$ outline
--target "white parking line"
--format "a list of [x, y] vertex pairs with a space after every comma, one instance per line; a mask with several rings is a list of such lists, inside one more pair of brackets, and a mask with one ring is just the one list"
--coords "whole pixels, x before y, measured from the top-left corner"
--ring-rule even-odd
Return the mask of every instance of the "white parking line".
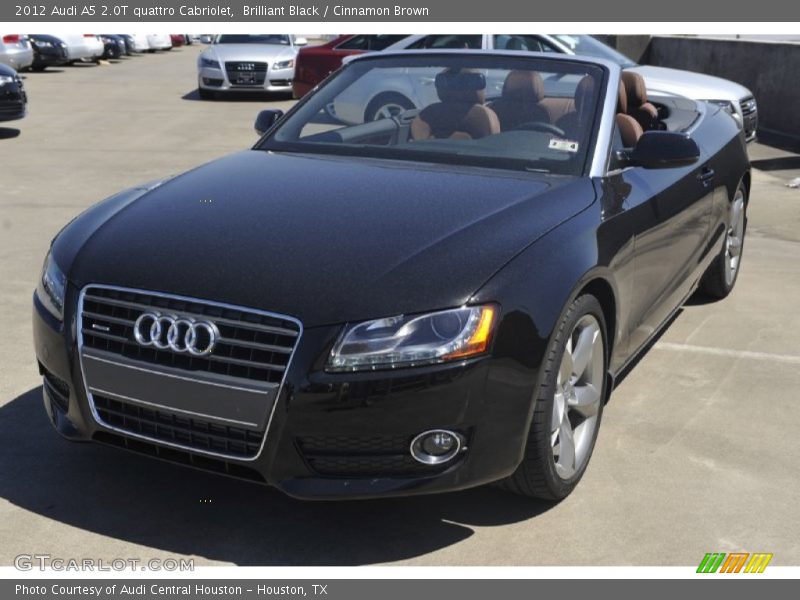
[[654, 347], [654, 349], [664, 350], [676, 352], [688, 352], [746, 359], [779, 362], [791, 364], [800, 364], [800, 356], [792, 355], [737, 350], [664, 342], [658, 342]]

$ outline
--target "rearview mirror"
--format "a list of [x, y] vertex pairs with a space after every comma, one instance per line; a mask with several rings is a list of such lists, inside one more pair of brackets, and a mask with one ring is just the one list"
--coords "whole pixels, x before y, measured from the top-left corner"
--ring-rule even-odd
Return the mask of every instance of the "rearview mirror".
[[651, 169], [679, 167], [691, 165], [699, 159], [700, 151], [695, 141], [686, 134], [676, 132], [658, 131], [647, 131], [641, 136], [636, 144], [626, 157], [627, 164]]
[[259, 112], [255, 122], [255, 131], [260, 135], [264, 135], [284, 114], [282, 110], [278, 109], [267, 109]]
[[296, 46], [304, 46], [308, 44], [308, 40], [304, 37], [294, 37], [294, 42]]

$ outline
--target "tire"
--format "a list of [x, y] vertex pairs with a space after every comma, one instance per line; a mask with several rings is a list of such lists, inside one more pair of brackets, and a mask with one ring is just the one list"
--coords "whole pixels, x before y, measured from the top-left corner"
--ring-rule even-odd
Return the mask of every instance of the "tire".
[[34, 65], [30, 67], [33, 72], [44, 72], [47, 68], [48, 65]]
[[403, 95], [399, 93], [391, 92], [386, 92], [378, 95], [370, 102], [365, 110], [364, 117], [364, 122], [370, 122], [378, 119], [396, 115], [406, 110], [410, 110], [416, 108], [413, 102]]
[[[550, 343], [543, 367], [543, 378], [535, 396], [535, 408], [522, 461], [514, 473], [501, 482], [501, 487], [516, 494], [551, 501], [560, 501], [572, 492], [582, 477], [591, 457], [599, 429], [606, 395], [608, 354], [606, 327], [601, 305], [595, 297], [589, 294], [580, 296], [572, 302], [560, 321], [554, 338]], [[582, 370], [576, 375], [571, 367], [583, 363], [584, 351], [588, 348], [591, 352]], [[565, 439], [572, 439], [572, 463], [566, 450], [570, 445]], [[569, 347], [569, 359], [565, 356]]]
[[744, 245], [747, 220], [746, 212], [747, 206], [747, 194], [744, 185], [740, 184], [730, 203], [727, 227], [722, 249], [719, 255], [715, 258], [702, 278], [699, 287], [700, 291], [711, 298], [719, 300], [728, 296], [733, 289], [738, 278]]
[[206, 89], [198, 86], [198, 93], [201, 99], [208, 100], [212, 100], [216, 98], [215, 92]]

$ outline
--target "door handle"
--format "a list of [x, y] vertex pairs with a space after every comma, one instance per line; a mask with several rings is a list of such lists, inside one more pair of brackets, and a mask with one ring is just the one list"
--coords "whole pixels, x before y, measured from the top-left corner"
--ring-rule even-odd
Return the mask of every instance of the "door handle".
[[709, 186], [715, 177], [715, 171], [709, 167], [704, 167], [701, 171], [697, 176], [697, 178], [705, 187]]

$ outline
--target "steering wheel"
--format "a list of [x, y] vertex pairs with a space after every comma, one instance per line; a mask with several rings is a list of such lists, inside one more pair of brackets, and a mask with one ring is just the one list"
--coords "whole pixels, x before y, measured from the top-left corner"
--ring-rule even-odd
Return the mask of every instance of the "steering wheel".
[[539, 121], [530, 121], [532, 122], [527, 122], [513, 128], [514, 130], [531, 131], [537, 131], [554, 134], [562, 137], [566, 135], [564, 130], [552, 124]]

